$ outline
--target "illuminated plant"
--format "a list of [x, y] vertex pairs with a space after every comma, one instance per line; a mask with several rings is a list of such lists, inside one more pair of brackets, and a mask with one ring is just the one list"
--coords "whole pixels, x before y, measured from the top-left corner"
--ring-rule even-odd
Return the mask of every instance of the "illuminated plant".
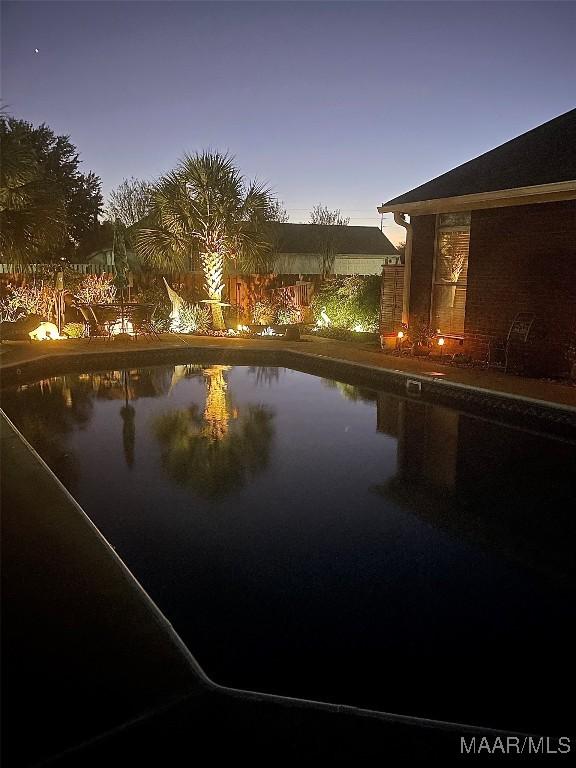
[[111, 303], [115, 300], [116, 294], [116, 288], [113, 282], [114, 279], [112, 275], [104, 274], [99, 275], [86, 275], [79, 285], [74, 294], [75, 297], [79, 304], [104, 303]]
[[254, 324], [261, 325], [266, 325], [272, 322], [274, 322], [276, 314], [276, 308], [271, 300], [265, 298], [261, 298], [252, 305], [250, 313]]
[[171, 330], [181, 333], [203, 333], [208, 330], [210, 323], [210, 310], [206, 305], [194, 304], [182, 301], [177, 318], [171, 321]]
[[85, 330], [83, 323], [74, 323], [72, 322], [65, 325], [62, 330], [62, 334], [67, 336], [70, 338], [80, 338], [84, 336]]
[[192, 156], [186, 154], [175, 170], [161, 178], [152, 191], [152, 203], [148, 226], [140, 228], [137, 234], [137, 248], [143, 260], [150, 266], [164, 270], [188, 268], [192, 252], [198, 252], [204, 275], [205, 290], [210, 304], [214, 330], [221, 330], [225, 328], [221, 302], [224, 287], [223, 273], [226, 260], [237, 266], [249, 264], [252, 269], [265, 252], [267, 244], [265, 240], [264, 223], [269, 215], [271, 200], [270, 194], [266, 187], [256, 181], [247, 182], [235, 166], [232, 157], [228, 154], [204, 152]]
[[285, 307], [279, 307], [277, 314], [277, 323], [284, 325], [290, 325], [299, 323], [301, 319], [301, 312], [295, 307], [291, 307], [287, 306]]
[[17, 320], [25, 314], [24, 310], [17, 301], [12, 292], [0, 300], [0, 322], [13, 322]]
[[55, 288], [42, 282], [18, 286], [11, 286], [11, 292], [8, 298], [12, 306], [20, 308], [27, 315], [32, 314], [37, 315], [49, 321], [53, 320], [56, 315], [56, 293]]
[[279, 324], [287, 325], [296, 324], [301, 321], [301, 311], [298, 309], [292, 296], [286, 289], [284, 289], [278, 292], [279, 304], [276, 317]]
[[320, 328], [330, 326], [336, 329], [354, 330], [360, 328], [366, 332], [375, 332], [378, 327], [380, 292], [380, 276], [362, 276], [354, 275], [341, 278], [333, 278], [326, 280], [313, 295], [311, 304], [315, 323]]

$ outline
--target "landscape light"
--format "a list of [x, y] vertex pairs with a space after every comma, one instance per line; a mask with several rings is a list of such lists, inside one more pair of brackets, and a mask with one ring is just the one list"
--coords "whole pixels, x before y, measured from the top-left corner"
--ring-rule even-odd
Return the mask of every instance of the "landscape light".
[[439, 346], [443, 346], [445, 343], [445, 338], [441, 336], [440, 335], [437, 342]]
[[33, 340], [52, 340], [65, 338], [59, 335], [58, 327], [53, 322], [41, 322], [39, 326], [31, 332], [29, 333], [29, 337]]
[[401, 329], [397, 334], [397, 338], [400, 339], [404, 338], [404, 333]]

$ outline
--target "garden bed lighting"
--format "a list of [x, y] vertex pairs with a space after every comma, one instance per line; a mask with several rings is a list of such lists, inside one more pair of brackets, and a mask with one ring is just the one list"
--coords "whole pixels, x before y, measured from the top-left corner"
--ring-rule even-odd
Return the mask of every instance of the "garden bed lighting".
[[41, 322], [33, 331], [29, 332], [29, 335], [32, 340], [37, 340], [41, 341], [48, 340], [56, 340], [66, 338], [66, 337], [60, 335], [57, 326], [51, 322]]

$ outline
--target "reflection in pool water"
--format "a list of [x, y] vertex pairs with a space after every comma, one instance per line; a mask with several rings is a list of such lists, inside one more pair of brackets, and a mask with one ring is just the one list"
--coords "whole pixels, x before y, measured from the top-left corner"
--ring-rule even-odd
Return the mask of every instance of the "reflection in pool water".
[[161, 448], [162, 465], [171, 479], [194, 490], [198, 495], [210, 498], [223, 497], [240, 488], [248, 477], [265, 468], [267, 464], [273, 432], [272, 424], [273, 414], [263, 406], [250, 405], [240, 412], [232, 405], [225, 376], [231, 367], [218, 365], [201, 368], [194, 366], [177, 366], [174, 374], [179, 378], [198, 374], [204, 382], [206, 389], [205, 402], [202, 414], [195, 403], [187, 408], [169, 411], [159, 416], [154, 425], [154, 431]]
[[430, 717], [557, 733], [568, 716], [557, 695], [558, 685], [570, 687], [573, 641], [575, 444], [481, 420], [452, 410], [285, 369], [186, 365], [66, 375], [3, 392], [3, 408], [69, 488], [168, 617], [209, 675], [222, 684]]

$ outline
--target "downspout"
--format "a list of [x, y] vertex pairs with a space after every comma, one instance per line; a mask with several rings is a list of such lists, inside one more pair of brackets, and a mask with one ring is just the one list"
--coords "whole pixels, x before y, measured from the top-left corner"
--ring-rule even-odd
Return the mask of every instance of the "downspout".
[[410, 303], [411, 268], [412, 254], [412, 225], [405, 218], [406, 214], [398, 212], [394, 212], [394, 220], [396, 224], [406, 229], [406, 237], [404, 259], [404, 265], [402, 319], [403, 324], [409, 325]]

